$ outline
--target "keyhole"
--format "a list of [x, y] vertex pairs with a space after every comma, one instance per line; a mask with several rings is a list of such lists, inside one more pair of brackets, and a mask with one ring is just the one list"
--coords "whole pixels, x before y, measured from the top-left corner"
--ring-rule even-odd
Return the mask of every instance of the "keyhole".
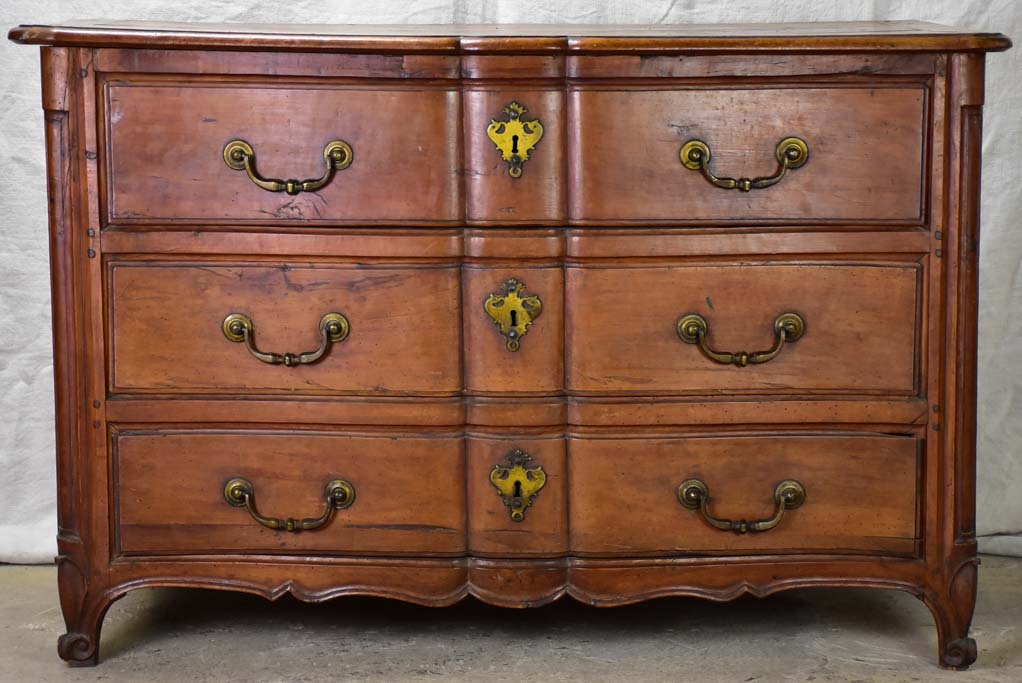
[[512, 135], [512, 153], [517, 155], [518, 151], [518, 147], [519, 135]]
[[514, 498], [522, 498], [522, 486], [520, 481], [516, 480], [514, 483]]
[[511, 327], [518, 327], [518, 315], [516, 310], [510, 310], [510, 323]]

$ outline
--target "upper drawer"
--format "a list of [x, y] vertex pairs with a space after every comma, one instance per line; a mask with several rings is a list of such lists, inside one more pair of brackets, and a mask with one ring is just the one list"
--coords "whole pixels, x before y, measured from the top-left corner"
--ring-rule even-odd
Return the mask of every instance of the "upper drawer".
[[[108, 265], [107, 280], [109, 379], [111, 393], [212, 393], [225, 394], [292, 393], [308, 394], [451, 395], [461, 390], [460, 282], [457, 266], [369, 266], [339, 263], [300, 264], [184, 262], [114, 260]], [[262, 359], [246, 350], [249, 343]], [[289, 368], [284, 362], [286, 353], [292, 356]], [[250, 330], [245, 340], [245, 319]]]
[[[571, 132], [571, 219], [578, 223], [622, 222], [717, 223], [721, 222], [818, 223], [868, 222], [918, 225], [922, 222], [927, 92], [920, 84], [891, 87], [790, 87], [680, 88], [649, 90], [598, 88], [573, 91], [572, 107], [577, 118]], [[699, 139], [710, 150], [706, 169], [720, 178], [763, 178], [777, 175], [782, 168], [777, 156], [780, 141], [796, 136], [809, 148], [803, 165], [789, 169], [776, 185], [748, 191], [715, 187], [701, 170], [684, 167], [680, 154], [686, 142]]]
[[[106, 88], [107, 132], [106, 192], [109, 223], [290, 223], [350, 224], [355, 223], [459, 222], [461, 214], [457, 165], [458, 92], [425, 86], [377, 87], [286, 85], [111, 83]], [[255, 172], [264, 179], [328, 179], [321, 189], [296, 194], [262, 189], [242, 170], [235, 170], [225, 163], [224, 148], [233, 140], [243, 140], [253, 150]], [[351, 158], [344, 149], [331, 175], [325, 155], [328, 144], [337, 139], [351, 147]]]
[[580, 394], [678, 394], [756, 393], [761, 394], [838, 393], [905, 395], [917, 394], [921, 266], [915, 262], [831, 263], [768, 262], [736, 264], [673, 264], [644, 267], [568, 267], [566, 278], [566, 375], [568, 390]]

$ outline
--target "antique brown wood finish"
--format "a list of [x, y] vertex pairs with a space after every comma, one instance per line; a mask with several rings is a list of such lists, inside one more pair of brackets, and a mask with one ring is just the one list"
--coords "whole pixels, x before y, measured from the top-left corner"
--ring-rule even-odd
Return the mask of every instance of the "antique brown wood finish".
[[[917, 535], [918, 440], [905, 436], [792, 434], [662, 437], [654, 439], [590, 436], [570, 439], [569, 450], [572, 549], [580, 556], [621, 556], [732, 553], [878, 552], [893, 555], [914, 553]], [[750, 521], [771, 518], [775, 513], [774, 486], [782, 480], [795, 479], [806, 488], [806, 500], [800, 507], [785, 511], [781, 524], [767, 532], [738, 534], [721, 531], [704, 522], [698, 510], [686, 510], [677, 500], [678, 486], [691, 478], [704, 482], [710, 491], [708, 510], [714, 517]]]
[[[59, 590], [67, 628], [58, 653], [73, 665], [96, 664], [102, 618], [112, 601], [143, 586], [197, 586], [316, 601], [357, 593], [446, 606], [470, 594], [497, 605], [530, 607], [568, 595], [592, 605], [618, 605], [670, 594], [725, 600], [803, 586], [865, 586], [909, 591], [924, 600], [936, 618], [941, 666], [964, 669], [977, 655], [968, 633], [975, 599], [975, 361], [978, 210], [984, 51], [1007, 49], [1007, 38], [915, 23], [684, 27], [342, 27], [157, 25], [132, 23], [13, 28], [11, 39], [41, 45], [50, 205], [59, 500]], [[238, 138], [252, 145], [261, 177], [305, 180], [325, 173], [324, 145], [344, 139], [354, 156], [321, 187], [294, 195], [267, 191], [224, 162], [224, 145]], [[310, 351], [322, 341], [318, 321], [329, 311], [344, 314], [351, 330], [316, 362], [292, 367], [264, 364], [222, 332], [229, 312], [249, 316], [257, 348], [278, 353]], [[712, 152], [705, 171], [738, 179], [770, 176], [781, 167], [774, 148], [789, 135], [805, 139], [810, 157], [770, 188], [723, 190], [681, 162], [681, 145], [700, 138]], [[515, 179], [486, 129], [513, 100], [545, 131]], [[251, 482], [256, 514], [312, 522], [326, 512], [326, 482], [341, 478], [354, 486], [355, 500], [300, 533], [268, 528], [224, 495], [235, 476]], [[542, 306], [516, 347], [494, 322], [492, 300], [513, 279]], [[706, 353], [768, 351], [779, 338], [773, 322], [782, 312], [801, 315], [805, 332], [772, 357], [709, 358]], [[769, 519], [784, 502], [773, 490], [784, 478], [802, 483], [806, 498], [768, 529], [740, 524]], [[706, 320], [705, 349], [679, 338], [677, 323], [689, 313]], [[682, 506], [677, 487], [694, 478], [708, 488], [705, 509]], [[746, 534], [716, 529], [710, 518], [735, 521]]]
[[[561, 394], [563, 390], [564, 366], [563, 311], [564, 293], [563, 284], [564, 272], [558, 264], [544, 267], [480, 267], [467, 263], [462, 272], [464, 291], [462, 313], [466, 338], [474, 341], [465, 351], [465, 383], [467, 392], [480, 395], [501, 394]], [[484, 304], [492, 293], [501, 294], [503, 285], [513, 278], [524, 284], [523, 295], [537, 295], [542, 303], [542, 311], [522, 337], [519, 350], [513, 353], [509, 352], [499, 327], [484, 311]], [[548, 319], [556, 322], [547, 325]]]
[[[920, 270], [917, 263], [894, 262], [813, 264], [802, 261], [745, 261], [723, 264], [685, 263], [629, 267], [597, 265], [567, 268], [566, 298], [571, 302], [566, 319], [568, 389], [574, 393], [693, 394], [720, 393], [798, 394], [802, 393], [915, 394]], [[778, 356], [769, 362], [728, 372], [704, 356], [698, 345], [682, 342], [675, 325], [687, 314], [698, 314], [707, 322], [707, 343], [712, 349], [727, 352], [768, 350], [776, 344], [775, 319], [789, 311], [802, 317], [806, 331], [800, 339], [786, 343]], [[647, 352], [633, 355], [629, 350], [642, 347]]]
[[[724, 88], [696, 85], [578, 85], [571, 92], [573, 110], [570, 173], [571, 193], [570, 217], [574, 223], [618, 224], [681, 223], [839, 223], [920, 224], [924, 189], [921, 177], [926, 113], [924, 84], [893, 80], [883, 86], [845, 83], [839, 89], [804, 83], [798, 88], [730, 79]], [[805, 166], [788, 171], [785, 178], [767, 192], [708, 192], [705, 177], [680, 165], [678, 151], [690, 139], [702, 140], [711, 150], [710, 168], [715, 175], [739, 178], [774, 175], [779, 164], [774, 153], [779, 142], [794, 135], [808, 144], [809, 160]], [[593, 132], [598, 131], [602, 144], [593, 144]], [[629, 140], [625, 151], [613, 142]]]
[[[468, 472], [469, 548], [471, 555], [479, 557], [558, 557], [568, 554], [567, 482], [568, 476], [564, 440], [560, 434], [536, 435], [511, 432], [497, 436], [477, 433], [467, 435], [466, 467]], [[517, 449], [525, 451], [532, 459], [527, 467], [542, 467], [546, 477], [545, 483], [524, 513], [524, 520], [514, 521], [489, 477], [495, 466], [507, 466], [507, 454]]]
[[[466, 90], [463, 97], [465, 127], [464, 132], [465, 166], [463, 170], [465, 187], [466, 217], [469, 224], [561, 224], [566, 218], [564, 151], [564, 90], [522, 90], [504, 85], [494, 85], [485, 90], [478, 86]], [[543, 136], [523, 167], [522, 175], [515, 179], [508, 174], [508, 167], [485, 132], [490, 120], [504, 121], [507, 117], [503, 110], [512, 102], [517, 102], [528, 110], [521, 116], [525, 120], [539, 120], [544, 127]]]
[[[381, 433], [284, 432], [263, 430], [192, 430], [134, 427], [130, 430], [111, 429], [111, 457], [116, 489], [114, 553], [129, 555], [208, 553], [385, 555], [463, 555], [465, 548], [465, 474], [461, 437], [446, 433], [410, 435], [392, 431]], [[340, 477], [354, 486], [355, 501], [320, 530], [286, 534], [256, 524], [245, 510], [224, 504], [224, 483], [235, 477], [245, 477], [254, 487], [257, 512], [275, 518], [318, 518], [325, 509], [324, 485]], [[429, 473], [429, 495], [423, 495], [423, 473]]]
[[[223, 85], [196, 77], [185, 83], [123, 80], [107, 83], [103, 89], [107, 128], [106, 180], [109, 224], [254, 222], [265, 223], [461, 222], [461, 208], [457, 192], [458, 93], [446, 87], [404, 84], [393, 88], [366, 89], [363, 85], [323, 87], [241, 82]], [[244, 172], [229, 171], [222, 156], [225, 145], [236, 138], [248, 142], [254, 150], [260, 175], [272, 178], [314, 178], [324, 174], [323, 146], [337, 138], [349, 143], [353, 151], [352, 166], [337, 172], [323, 190], [292, 195], [264, 191], [251, 182]], [[394, 187], [410, 187], [410, 192], [394, 192]]]
[[[340, 393], [386, 395], [405, 394], [452, 395], [460, 392], [459, 280], [456, 266], [401, 267], [352, 263], [242, 263], [158, 261], [148, 258], [144, 260], [108, 260], [109, 391], [113, 395], [141, 393], [304, 394]], [[259, 361], [247, 352], [245, 344], [228, 340], [221, 325], [229, 314], [240, 313], [252, 320], [256, 347], [263, 351], [298, 354], [320, 346], [320, 325], [323, 315], [334, 312], [344, 315], [351, 325], [346, 339], [333, 343], [317, 363], [290, 368]], [[406, 357], [415, 357], [415, 372], [408, 372]], [[393, 334], [404, 325], [408, 334]]]

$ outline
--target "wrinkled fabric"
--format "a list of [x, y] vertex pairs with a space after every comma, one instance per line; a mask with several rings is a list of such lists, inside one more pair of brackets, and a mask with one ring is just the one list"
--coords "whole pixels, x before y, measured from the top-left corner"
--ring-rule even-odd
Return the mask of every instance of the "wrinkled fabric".
[[[0, 562], [47, 562], [55, 552], [56, 521], [52, 354], [51, 349], [43, 124], [40, 102], [38, 49], [4, 42], [0, 46], [0, 166], [3, 170], [0, 192], [0, 419]], [[0, 5], [0, 28], [23, 23], [56, 23], [76, 18], [190, 21], [309, 23], [698, 23], [916, 19], [1022, 37], [1022, 10], [1014, 0], [814, 0], [673, 0], [623, 0], [618, 2], [507, 0], [403, 0], [287, 0], [174, 0], [4, 0]], [[1022, 49], [988, 56], [984, 141], [981, 273], [980, 280], [978, 530], [991, 538], [981, 540], [981, 549], [1022, 556], [1022, 225], [1022, 194], [1017, 176], [1022, 168], [1022, 94], [1017, 74], [1022, 73]]]

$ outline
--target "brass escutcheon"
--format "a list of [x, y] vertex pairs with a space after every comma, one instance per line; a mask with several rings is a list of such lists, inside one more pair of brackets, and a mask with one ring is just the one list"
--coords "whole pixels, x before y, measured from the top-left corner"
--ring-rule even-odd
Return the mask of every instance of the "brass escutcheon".
[[711, 154], [709, 146], [703, 141], [695, 139], [687, 141], [679, 152], [680, 161], [687, 169], [700, 171], [713, 185], [725, 189], [736, 189], [747, 192], [753, 189], [762, 189], [778, 183], [786, 174], [789, 169], [797, 169], [807, 162], [809, 154], [808, 144], [802, 139], [797, 137], [789, 137], [780, 141], [775, 150], [775, 156], [779, 164], [778, 170], [771, 176], [752, 178], [728, 178], [715, 176], [709, 169]]
[[506, 347], [508, 351], [515, 352], [519, 350], [521, 339], [527, 334], [529, 326], [542, 313], [542, 304], [540, 298], [536, 295], [522, 296], [525, 284], [512, 277], [503, 286], [504, 294], [490, 294], [484, 304], [484, 309], [499, 328], [501, 333], [506, 339]]
[[804, 486], [796, 480], [784, 480], [777, 485], [774, 492], [774, 499], [777, 507], [774, 515], [769, 519], [751, 522], [744, 520], [735, 521], [713, 517], [708, 509], [710, 496], [709, 487], [700, 479], [690, 479], [685, 481], [678, 487], [677, 496], [681, 505], [688, 509], [699, 510], [707, 522], [717, 529], [743, 534], [750, 532], [764, 532], [776, 527], [780, 522], [785, 511], [799, 508], [806, 501], [806, 491]]
[[524, 121], [521, 117], [528, 110], [515, 100], [503, 108], [507, 121], [492, 119], [486, 131], [489, 138], [494, 143], [502, 158], [509, 166], [508, 173], [513, 179], [522, 175], [522, 166], [529, 158], [530, 152], [536, 147], [543, 135], [543, 126], [539, 120]]
[[513, 522], [524, 522], [526, 509], [532, 505], [534, 499], [546, 483], [546, 473], [541, 466], [525, 467], [532, 460], [531, 456], [517, 448], [506, 456], [509, 466], [495, 465], [490, 474], [490, 480], [508, 509]]

